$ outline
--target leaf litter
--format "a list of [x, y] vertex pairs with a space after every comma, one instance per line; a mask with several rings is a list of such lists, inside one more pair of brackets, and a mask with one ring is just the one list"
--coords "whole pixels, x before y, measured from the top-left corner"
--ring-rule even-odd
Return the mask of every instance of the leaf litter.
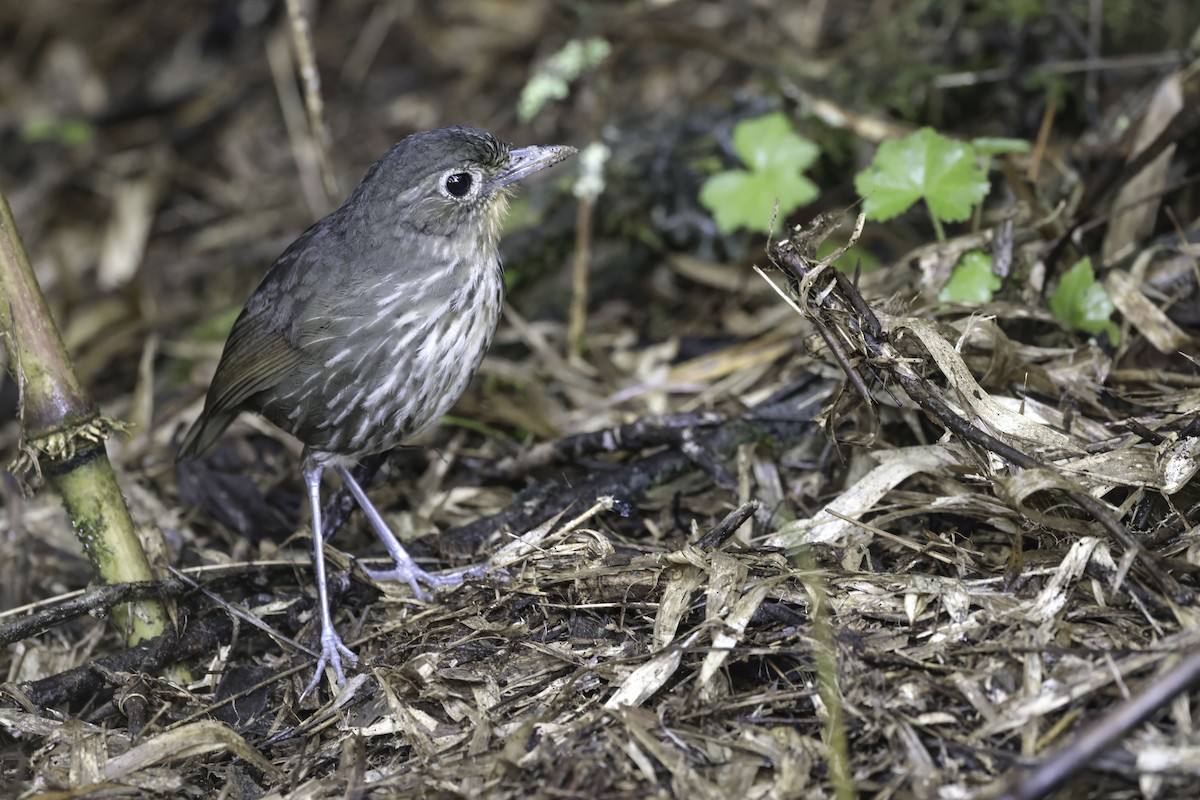
[[[790, 247], [806, 274], [769, 272], [787, 300], [717, 256], [672, 255], [653, 266], [653, 297], [677, 312], [665, 329], [631, 301], [603, 303], [590, 317], [588, 365], [565, 358], [565, 326], [551, 318], [513, 315], [481, 372], [483, 383], [455, 411], [483, 429], [449, 425], [433, 436], [434, 455], [397, 454], [376, 489], [397, 531], [441, 567], [487, 558], [498, 570], [426, 606], [398, 587], [370, 584], [348, 554], [367, 550], [359, 522], [333, 540], [328, 554], [339, 579], [338, 625], [362, 659], [346, 687], [298, 702], [311, 665], [311, 577], [303, 544], [233, 533], [198, 514], [183, 516], [169, 463], [172, 432], [189, 412], [177, 387], [138, 439], [111, 443], [139, 519], [165, 529], [190, 560], [180, 572], [215, 595], [176, 594], [181, 630], [199, 642], [175, 673], [122, 651], [114, 631], [87, 616], [62, 619], [8, 646], [0, 781], [16, 793], [160, 793], [247, 797], [436, 796], [830, 797], [846, 775], [863, 797], [966, 797], [997, 784], [1066, 744], [1126, 698], [1165, 680], [1180, 657], [1195, 652], [1197, 414], [1200, 396], [1195, 360], [1196, 244], [1187, 236], [1146, 241], [1143, 220], [1124, 220], [1097, 274], [1118, 312], [1119, 340], [1064, 330], [1043, 302], [1057, 283], [1042, 226], [1086, 221], [1128, 205], [1117, 184], [1049, 212], [1005, 206], [979, 229], [890, 258], [888, 267], [850, 280], [802, 256], [820, 237], [792, 228], [770, 250], [778, 262]], [[112, 168], [118, 200], [110, 219], [60, 222], [36, 206], [31, 245], [55, 231], [62, 279], [47, 286], [62, 308], [87, 280], [89, 242], [107, 242], [102, 281], [145, 281], [135, 314], [127, 296], [104, 295], [72, 322], [88, 382], [114, 377], [115, 352], [144, 395], [164, 397], [161, 372], [208, 358], [212, 348], [168, 326], [157, 367], [142, 363], [143, 333], [188, 304], [217, 253], [251, 273], [300, 222], [287, 209], [296, 187], [260, 177], [287, 172], [287, 154], [234, 114], [212, 148], [238, 181], [152, 160], [147, 175]], [[1188, 797], [1197, 772], [1190, 695], [1185, 692], [1098, 762], [1074, 796]], [[53, 504], [6, 495], [5, 621], [54, 604], [88, 582]], [[1002, 224], [1013, 226], [1010, 258], [1025, 279], [979, 307], [937, 304], [936, 297], [965, 251], [996, 248]], [[297, 454], [267, 447], [250, 424], [215, 459], [235, 464], [257, 495], [219, 495], [228, 506], [270, 501], [289, 520], [285, 473]], [[474, 41], [429, 11], [409, 21], [455, 59]], [[38, 191], [59, 197], [72, 188], [59, 167], [35, 169]], [[1187, 81], [1175, 79], [1147, 114], [1176, 113]], [[433, 102], [416, 96], [386, 112], [414, 124]], [[187, 191], [162, 219], [151, 198], [166, 197], [173, 173]], [[597, 434], [531, 457], [516, 430], [551, 443]], [[680, 428], [635, 425], [699, 411], [711, 415]], [[1136, 194], [1166, 193], [1171, 174], [1157, 167]], [[538, 512], [517, 526], [494, 516], [521, 505]], [[740, 524], [722, 529], [727, 514], [753, 500], [758, 504]], [[213, 290], [232, 300], [245, 280], [222, 277]], [[514, 19], [509, 35], [535, 37], [538, 23]], [[638, 491], [568, 493], [603, 481]], [[1167, 129], [1162, 120], [1137, 126], [1145, 142]], [[139, 273], [133, 256], [177, 270]], [[127, 391], [111, 390], [104, 401], [131, 409]], [[1006, 156], [1028, 176], [1034, 154]], [[101, 320], [120, 320], [112, 337], [95, 336]], [[238, 618], [233, 609], [264, 622], [271, 636]], [[183, 377], [193, 398], [205, 381]]]

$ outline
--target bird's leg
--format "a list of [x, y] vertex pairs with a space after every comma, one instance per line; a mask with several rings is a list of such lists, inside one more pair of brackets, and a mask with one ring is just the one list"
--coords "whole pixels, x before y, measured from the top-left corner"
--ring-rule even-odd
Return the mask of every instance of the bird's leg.
[[460, 585], [466, 576], [479, 577], [484, 573], [484, 566], [478, 566], [441, 574], [433, 574], [419, 567], [406, 551], [348, 469], [339, 465], [338, 472], [389, 552], [395, 563], [395, 569], [382, 571], [365, 570], [369, 576], [376, 580], [396, 580], [408, 583], [418, 599], [428, 600], [430, 595], [421, 588], [421, 583], [433, 588]]
[[[358, 504], [347, 487], [343, 486], [329, 497], [324, 505], [322, 518], [324, 539], [327, 543], [341, 527]], [[388, 451], [361, 457], [351, 470], [361, 485], [369, 485], [389, 456]]]
[[321, 651], [314, 675], [301, 697], [305, 696], [314, 689], [319, 682], [327, 664], [333, 667], [339, 685], [345, 685], [345, 678], [342, 666], [343, 655], [352, 665], [358, 661], [356, 655], [345, 646], [332, 624], [324, 558], [323, 545], [320, 487], [323, 468], [318, 465], [304, 468], [304, 479], [307, 487], [312, 513], [313, 562], [317, 578], [321, 627]]

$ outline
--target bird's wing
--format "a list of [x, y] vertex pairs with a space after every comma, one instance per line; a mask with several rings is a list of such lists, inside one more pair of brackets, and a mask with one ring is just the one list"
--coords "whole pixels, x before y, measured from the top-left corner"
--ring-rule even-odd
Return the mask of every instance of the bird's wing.
[[248, 316], [244, 311], [234, 327], [207, 395], [204, 410], [186, 434], [179, 450], [180, 459], [194, 456], [211, 446], [236, 417], [243, 402], [257, 392], [275, 385], [298, 361], [300, 352], [289, 343], [282, 332], [265, 330], [262, 317]]
[[301, 360], [301, 350], [288, 341], [284, 331], [272, 328], [268, 317], [246, 313], [238, 321], [230, 335], [207, 397], [205, 413], [217, 414], [238, 409], [242, 403], [255, 394], [278, 384]]
[[277, 385], [301, 362], [304, 354], [298, 338], [298, 322], [308, 305], [319, 301], [311, 280], [317, 271], [309, 247], [312, 239], [319, 234], [319, 226], [315, 225], [297, 239], [277, 260], [247, 303], [231, 330], [207, 397], [204, 415], [217, 415], [236, 412], [245, 401], [257, 393]]
[[210, 445], [230, 423], [250, 398], [281, 383], [311, 355], [305, 353], [302, 332], [313, 309], [327, 302], [315, 284], [323, 268], [338, 267], [327, 257], [315, 258], [310, 245], [329, 234], [331, 216], [311, 227], [293, 242], [275, 262], [238, 317], [229, 336], [207, 395], [204, 410], [184, 439], [180, 456], [195, 454]]

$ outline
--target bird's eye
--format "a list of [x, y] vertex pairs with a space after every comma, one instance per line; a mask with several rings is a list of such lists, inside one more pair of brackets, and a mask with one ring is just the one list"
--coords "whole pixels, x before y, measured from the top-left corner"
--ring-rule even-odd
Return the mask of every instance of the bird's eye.
[[458, 172], [447, 175], [444, 179], [444, 189], [451, 196], [457, 198], [464, 198], [471, 190], [473, 182], [473, 177], [470, 173], [464, 172]]

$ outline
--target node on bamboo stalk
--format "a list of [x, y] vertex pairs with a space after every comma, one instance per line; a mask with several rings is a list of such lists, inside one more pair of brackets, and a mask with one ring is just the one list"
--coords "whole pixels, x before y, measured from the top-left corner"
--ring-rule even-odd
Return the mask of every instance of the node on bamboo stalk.
[[[9, 354], [8, 363], [19, 388], [20, 451], [10, 468], [18, 477], [32, 471], [59, 493], [81, 545], [104, 583], [154, 580], [153, 575], [103, 445], [109, 434], [122, 429], [121, 424], [100, 414], [79, 383], [63, 342], [35, 278], [5, 195], [0, 190], [0, 335]], [[163, 633], [167, 612], [158, 600], [144, 600], [115, 608], [114, 619], [130, 645]]]

